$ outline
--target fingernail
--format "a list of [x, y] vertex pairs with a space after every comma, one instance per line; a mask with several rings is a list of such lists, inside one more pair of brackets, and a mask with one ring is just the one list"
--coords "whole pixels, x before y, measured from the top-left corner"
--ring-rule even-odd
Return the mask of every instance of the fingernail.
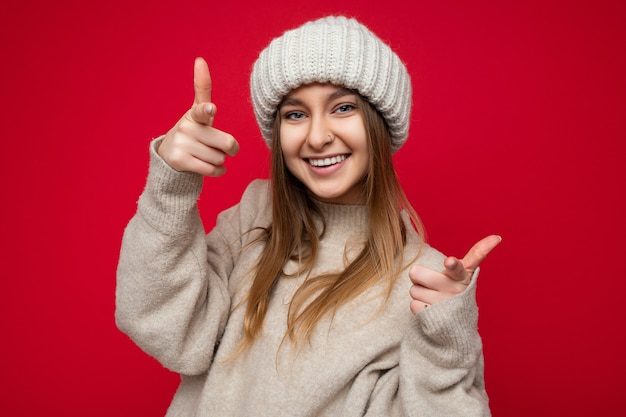
[[207, 104], [205, 107], [205, 111], [207, 114], [211, 114], [213, 109], [213, 108], [212, 104]]

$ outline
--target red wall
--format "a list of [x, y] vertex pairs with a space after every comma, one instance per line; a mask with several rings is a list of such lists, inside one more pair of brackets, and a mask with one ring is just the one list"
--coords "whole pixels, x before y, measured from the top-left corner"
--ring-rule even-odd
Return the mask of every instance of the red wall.
[[283, 30], [328, 13], [342, 13], [358, 17], [392, 45], [405, 60], [413, 76], [415, 103], [410, 139], [395, 159], [408, 194], [424, 221], [432, 244], [447, 253], [461, 256], [474, 241], [489, 233], [500, 233], [505, 240], [484, 263], [479, 291], [480, 327], [485, 346], [487, 385], [495, 416], [618, 416], [615, 407], [622, 404], [626, 368], [624, 293], [626, 143], [626, 4], [622, 1], [369, 1], [357, 0], [301, 2], [113, 1], [108, 2], [12, 0], [3, 2], [0, 14], [0, 176], [2, 180], [0, 313], [1, 331], [0, 411], [6, 416], [162, 416], [176, 387], [177, 378], [139, 350], [113, 325], [115, 272], [122, 230], [133, 212], [146, 177], [148, 140], [165, 132], [192, 103], [192, 59], [199, 54], [208, 59], [214, 82], [213, 98], [219, 108], [216, 126], [235, 135], [241, 143], [241, 154], [228, 162], [229, 173], [221, 179], [207, 181], [200, 206], [208, 228], [218, 211], [234, 203], [250, 179], [266, 175], [268, 154], [255, 125], [248, 97], [248, 73], [258, 51]]

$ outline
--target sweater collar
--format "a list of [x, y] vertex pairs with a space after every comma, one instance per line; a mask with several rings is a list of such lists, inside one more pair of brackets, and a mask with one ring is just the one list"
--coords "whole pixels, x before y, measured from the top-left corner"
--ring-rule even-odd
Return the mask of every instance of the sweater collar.
[[344, 236], [357, 235], [365, 234], [368, 229], [368, 208], [364, 205], [348, 205], [327, 203], [316, 201], [322, 212], [326, 221], [326, 230], [325, 237], [330, 237], [336, 234]]

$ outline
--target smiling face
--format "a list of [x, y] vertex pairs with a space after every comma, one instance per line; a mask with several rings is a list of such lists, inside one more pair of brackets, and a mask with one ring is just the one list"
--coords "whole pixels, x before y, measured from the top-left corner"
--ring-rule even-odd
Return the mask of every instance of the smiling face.
[[357, 96], [353, 91], [329, 84], [312, 84], [297, 88], [285, 97], [279, 109], [280, 125], [280, 144], [287, 169], [299, 180], [321, 201], [342, 204], [362, 204], [364, 197], [364, 184], [369, 165], [368, 141], [361, 109], [358, 104]]

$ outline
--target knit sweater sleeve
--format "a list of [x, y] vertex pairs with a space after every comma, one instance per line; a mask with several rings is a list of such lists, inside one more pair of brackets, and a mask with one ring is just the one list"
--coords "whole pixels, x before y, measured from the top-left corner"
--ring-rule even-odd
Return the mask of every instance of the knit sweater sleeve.
[[151, 144], [150, 169], [146, 187], [139, 200], [137, 211], [125, 229], [117, 272], [116, 301], [116, 323], [136, 344], [171, 370], [182, 374], [193, 375], [205, 372], [211, 363], [215, 346], [224, 328], [230, 307], [230, 299], [227, 288], [227, 279], [234, 262], [228, 243], [234, 239], [217, 231], [207, 238], [197, 209], [197, 201], [204, 181], [199, 174], [177, 172], [170, 168], [156, 153], [158, 139]]
[[478, 313], [475, 297], [477, 277], [479, 270], [477, 269], [468, 288], [462, 293], [430, 307], [414, 316], [411, 330], [407, 333], [402, 341], [399, 368], [400, 377], [399, 386], [399, 395], [406, 416], [450, 417], [454, 416], [473, 417], [491, 416], [484, 384], [484, 368], [481, 339], [477, 329]]

